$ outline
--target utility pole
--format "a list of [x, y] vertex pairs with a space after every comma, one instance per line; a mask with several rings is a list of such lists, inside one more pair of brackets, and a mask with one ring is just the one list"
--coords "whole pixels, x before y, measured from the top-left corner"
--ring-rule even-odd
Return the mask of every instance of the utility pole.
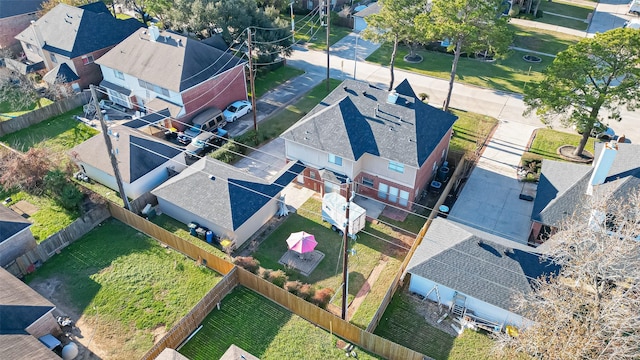
[[90, 89], [96, 110], [97, 116], [100, 122], [103, 135], [109, 155], [114, 173], [115, 178], [118, 186], [119, 192], [124, 204], [124, 206], [127, 210], [131, 210], [131, 207], [124, 189], [121, 176], [119, 170], [116, 156], [113, 150], [111, 139], [108, 133], [108, 129], [103, 117], [99, 104], [96, 90], [94, 85], [90, 85]]
[[332, 0], [325, 0], [326, 2], [326, 19], [327, 23], [326, 38], [326, 46], [327, 46], [326, 50], [327, 54], [327, 65], [326, 88], [327, 93], [330, 89], [330, 5]]
[[291, 21], [292, 40], [292, 44], [295, 44], [295, 25], [294, 12], [293, 7], [294, 1], [292, 1], [288, 4], [290, 5]]
[[357, 60], [358, 62], [357, 55], [357, 51], [359, 34], [357, 32], [356, 34], [355, 44], [354, 51], [354, 70], [353, 79], [356, 80]]
[[346, 199], [346, 209], [345, 211], [346, 223], [343, 234], [343, 280], [342, 315], [342, 319], [346, 321], [347, 320], [348, 288], [348, 246], [349, 218], [349, 214], [350, 192], [351, 184], [349, 179], [347, 179], [346, 186], [346, 192], [347, 190]]
[[251, 94], [252, 110], [254, 126], [254, 130], [257, 132], [258, 128], [257, 123], [257, 116], [255, 89], [254, 74], [252, 58], [252, 33], [250, 28], [247, 28], [248, 34], [248, 42], [247, 40], [248, 48], [249, 66], [250, 78]]

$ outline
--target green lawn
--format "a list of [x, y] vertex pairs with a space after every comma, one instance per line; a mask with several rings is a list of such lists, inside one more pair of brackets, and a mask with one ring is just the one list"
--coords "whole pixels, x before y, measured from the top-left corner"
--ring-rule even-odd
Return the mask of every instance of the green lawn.
[[462, 335], [456, 338], [428, 324], [422, 317], [416, 309], [417, 303], [407, 294], [400, 289], [394, 296], [375, 331], [376, 334], [438, 360], [498, 360], [503, 359], [492, 352], [493, 342], [487, 335], [469, 330], [465, 331]]
[[584, 31], [588, 28], [588, 24], [581, 20], [571, 19], [558, 16], [553, 16], [555, 15], [545, 13], [543, 17], [535, 19], [535, 21], [552, 25], [560, 26], [582, 31]]
[[[319, 51], [326, 50], [326, 27], [318, 26], [319, 22], [317, 16], [315, 16], [308, 21], [305, 20], [304, 26], [296, 27], [295, 40], [298, 43], [307, 43], [310, 49]], [[352, 32], [353, 30], [350, 28], [343, 27], [332, 24], [330, 31], [330, 37], [329, 41], [331, 46]], [[332, 16], [336, 16], [338, 15], [332, 12]]]
[[1, 137], [0, 141], [5, 143], [13, 148], [24, 152], [30, 148], [36, 146], [40, 146], [46, 148], [50, 153], [61, 154], [100, 132], [74, 119], [73, 116], [82, 114], [82, 108], [80, 107], [73, 110], [16, 132]]
[[67, 314], [77, 321], [79, 316], [94, 328], [93, 334], [85, 332], [84, 337], [93, 336], [92, 342], [105, 352], [102, 357], [112, 359], [127, 359], [140, 358], [153, 344], [153, 331], [159, 329], [168, 330], [198, 302], [220, 279], [213, 271], [196, 266], [193, 261], [172, 250], [161, 247], [157, 241], [111, 218], [52, 258], [25, 280], [32, 286], [49, 283], [56, 284], [54, 297], [62, 302], [65, 308], [71, 308], [76, 314]]
[[[269, 71], [256, 76], [255, 81], [256, 96], [259, 98], [269, 91], [278, 86], [284, 83], [290, 79], [298, 76], [304, 74], [304, 71], [299, 69], [288, 66], [283, 66], [273, 71]], [[249, 90], [249, 96], [251, 96], [250, 88]]]
[[[542, 56], [542, 63], [527, 63], [521, 58], [528, 53], [517, 51], [511, 51], [505, 59], [499, 59], [494, 62], [487, 62], [463, 57], [459, 60], [457, 72], [456, 81], [487, 88], [503, 91], [522, 93], [526, 83], [532, 81], [539, 81], [543, 78], [542, 71], [552, 62], [554, 58]], [[417, 51], [425, 60], [418, 64], [404, 62], [403, 57], [408, 54], [408, 50], [404, 45], [398, 48], [397, 60], [395, 64], [397, 68], [439, 78], [449, 79], [452, 64], [453, 56], [448, 54], [423, 50]], [[384, 44], [366, 59], [368, 61], [386, 66], [388, 65], [392, 46]]]
[[582, 38], [566, 34], [545, 30], [510, 24], [511, 29], [514, 31], [515, 35], [513, 44], [514, 46], [545, 53], [556, 54], [567, 49], [567, 47], [578, 42]]
[[[321, 201], [311, 198], [295, 214], [290, 214], [286, 220], [261, 243], [258, 249], [253, 255], [265, 268], [286, 270], [290, 280], [299, 280], [313, 285], [317, 288], [324, 288], [339, 289], [342, 283], [341, 258], [342, 238], [330, 229], [330, 224], [321, 221]], [[357, 241], [350, 240], [349, 244], [357, 253], [349, 258], [349, 285], [348, 292], [350, 301], [356, 295], [373, 269], [383, 258], [387, 260], [386, 267], [398, 269], [401, 262], [406, 254], [406, 250], [392, 245], [369, 234], [377, 236], [392, 242], [397, 242], [394, 237], [396, 231], [385, 225], [367, 223], [365, 230], [370, 234], [359, 233]], [[312, 273], [307, 277], [278, 263], [279, 258], [287, 251], [286, 239], [292, 232], [305, 231], [314, 235], [318, 243], [316, 249], [325, 254], [324, 258]], [[340, 304], [341, 295], [339, 293], [334, 300], [335, 304]], [[381, 286], [381, 282], [373, 285], [374, 287]], [[374, 297], [365, 300], [377, 301]], [[377, 309], [378, 304], [371, 305]]]
[[32, 222], [31, 231], [37, 242], [40, 242], [71, 224], [80, 215], [78, 211], [70, 211], [65, 209], [60, 206], [51, 198], [47, 196], [37, 196], [21, 191], [6, 191], [0, 188], [0, 199], [4, 199], [11, 197], [12, 201], [7, 205], [12, 205], [23, 200], [36, 207], [37, 211], [28, 219]]
[[[587, 20], [588, 14], [593, 12], [595, 8], [595, 4], [591, 5], [586, 5], [568, 2], [564, 2], [556, 0], [552, 2], [548, 1], [541, 1], [539, 8], [545, 12], [551, 12], [557, 14], [579, 18]], [[546, 16], [546, 14], [542, 17]]]
[[227, 258], [227, 255], [220, 249], [194, 236], [190, 235], [187, 225], [180, 222], [172, 218], [165, 214], [161, 214], [150, 219], [150, 221], [176, 235], [179, 237], [184, 239], [213, 254], [222, 258]]
[[[558, 160], [562, 160], [557, 154], [556, 150], [563, 145], [572, 145], [577, 146], [581, 138], [581, 135], [568, 133], [550, 129], [538, 129], [534, 140], [528, 153], [534, 154], [546, 159]], [[593, 154], [594, 152], [594, 147], [595, 139], [589, 138], [585, 149]]]
[[498, 123], [497, 119], [487, 116], [460, 110], [454, 110], [452, 112], [460, 118], [455, 122], [453, 127], [454, 131], [454, 135], [451, 140], [450, 145], [450, 149], [465, 152], [471, 152], [475, 150], [477, 145], [477, 141], [485, 138]]
[[46, 98], [40, 98], [37, 102], [28, 106], [24, 107], [20, 109], [13, 109], [12, 105], [7, 101], [0, 102], [0, 121], [7, 120], [13, 117], [15, 117], [31, 111], [37, 109], [37, 108], [46, 106], [54, 102]]
[[[387, 223], [398, 228], [403, 229], [410, 233], [417, 235], [427, 220], [422, 216], [418, 216], [414, 214], [409, 214], [404, 221], [399, 221], [388, 218], [381, 215], [378, 219], [383, 222]], [[428, 215], [423, 216], [429, 216]]]
[[[192, 360], [207, 360], [220, 358], [230, 345], [234, 344], [251, 354], [264, 360], [301, 359], [309, 360], [340, 359], [345, 358], [345, 352], [335, 346], [338, 338], [297, 316], [275, 303], [244, 287], [238, 287], [223, 299], [220, 310], [214, 309], [202, 323], [203, 328], [178, 351]], [[359, 359], [376, 359], [378, 358], [356, 348]]]
[[89, 183], [75, 179], [71, 179], [79, 185], [84, 187], [92, 191], [113, 202], [120, 206], [124, 206], [124, 203], [118, 192], [117, 192], [110, 188], [93, 180], [92, 179]]

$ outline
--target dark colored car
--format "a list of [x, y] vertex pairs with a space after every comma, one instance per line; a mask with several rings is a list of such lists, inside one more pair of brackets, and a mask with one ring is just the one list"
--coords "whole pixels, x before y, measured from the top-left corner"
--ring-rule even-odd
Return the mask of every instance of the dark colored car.
[[212, 133], [213, 132], [203, 132], [196, 136], [186, 148], [186, 155], [191, 158], [200, 157], [205, 155], [207, 151], [211, 150], [213, 148], [218, 148], [226, 143], [228, 136], [228, 132], [222, 129], [218, 129]]

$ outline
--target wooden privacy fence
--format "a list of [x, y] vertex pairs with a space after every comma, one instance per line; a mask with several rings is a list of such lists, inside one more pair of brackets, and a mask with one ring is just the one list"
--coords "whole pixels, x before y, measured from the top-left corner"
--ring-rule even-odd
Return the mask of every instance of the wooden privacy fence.
[[268, 298], [308, 321], [356, 345], [365, 350], [379, 355], [389, 359], [422, 360], [426, 358], [423, 354], [361, 329], [317, 306], [300, 298], [244, 269], [236, 268], [240, 284]]
[[90, 100], [91, 96], [90, 92], [86, 91], [68, 98], [60, 100], [41, 108], [29, 112], [5, 121], [0, 121], [0, 137], [23, 129], [53, 117], [69, 111], [85, 104]]
[[109, 210], [113, 217], [146, 234], [152, 237], [183, 254], [184, 254], [195, 260], [201, 260], [206, 266], [223, 275], [227, 274], [234, 266], [232, 263], [213, 254], [155, 224], [127, 210], [112, 202], [108, 202]]
[[16, 277], [21, 277], [29, 273], [32, 264], [43, 263], [59, 251], [75, 241], [87, 233], [100, 223], [110, 217], [109, 211], [104, 206], [98, 206], [77, 219], [70, 225], [49, 237], [40, 243], [33, 249], [20, 256], [6, 266], [6, 269]]
[[213, 309], [238, 283], [237, 268], [234, 268], [224, 276], [221, 281], [217, 284], [195, 305], [191, 311], [187, 314], [162, 337], [142, 358], [144, 360], [153, 360], [166, 348], [176, 349], [189, 335], [195, 331], [206, 317]]
[[438, 213], [435, 209], [438, 209], [445, 201], [452, 188], [464, 171], [466, 160], [462, 158], [452, 175], [443, 192], [433, 208], [434, 209], [421, 229], [412, 246], [400, 267], [391, 285], [387, 291], [378, 309], [366, 329], [368, 332], [373, 333], [378, 325], [385, 311], [400, 283], [410, 260], [418, 247], [421, 243], [431, 223]]

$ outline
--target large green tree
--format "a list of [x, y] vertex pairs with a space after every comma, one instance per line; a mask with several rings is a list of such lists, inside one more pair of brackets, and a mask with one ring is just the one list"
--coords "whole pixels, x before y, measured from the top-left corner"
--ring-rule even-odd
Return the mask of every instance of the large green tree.
[[362, 38], [376, 42], [390, 42], [393, 47], [392, 53], [390, 59], [390, 77], [389, 90], [393, 89], [394, 81], [394, 68], [398, 45], [402, 42], [408, 45], [411, 51], [411, 56], [414, 56], [415, 46], [423, 37], [417, 33], [415, 20], [418, 15], [427, 12], [427, 0], [380, 0], [381, 8], [377, 14], [373, 14], [366, 17], [367, 27], [361, 34]]
[[513, 35], [507, 24], [507, 18], [501, 15], [504, 6], [502, 0], [434, 0], [430, 12], [420, 15], [416, 20], [418, 30], [428, 38], [433, 39], [448, 40], [449, 44], [446, 50], [454, 52], [448, 92], [443, 108], [446, 112], [449, 108], [459, 60], [462, 53], [481, 53], [490, 54], [495, 57], [505, 53], [512, 41]]
[[640, 30], [621, 28], [598, 34], [593, 38], [585, 38], [558, 54], [551, 65], [546, 70], [544, 79], [527, 88], [524, 100], [528, 107], [529, 112], [534, 110], [546, 124], [558, 118], [564, 126], [573, 125], [583, 132], [582, 138], [574, 153], [577, 156], [581, 155], [588, 140], [591, 131], [601, 118], [600, 113], [602, 109], [607, 109], [609, 119], [620, 120], [619, 106], [626, 106], [629, 110], [638, 109], [640, 90], [638, 85], [640, 78]]

